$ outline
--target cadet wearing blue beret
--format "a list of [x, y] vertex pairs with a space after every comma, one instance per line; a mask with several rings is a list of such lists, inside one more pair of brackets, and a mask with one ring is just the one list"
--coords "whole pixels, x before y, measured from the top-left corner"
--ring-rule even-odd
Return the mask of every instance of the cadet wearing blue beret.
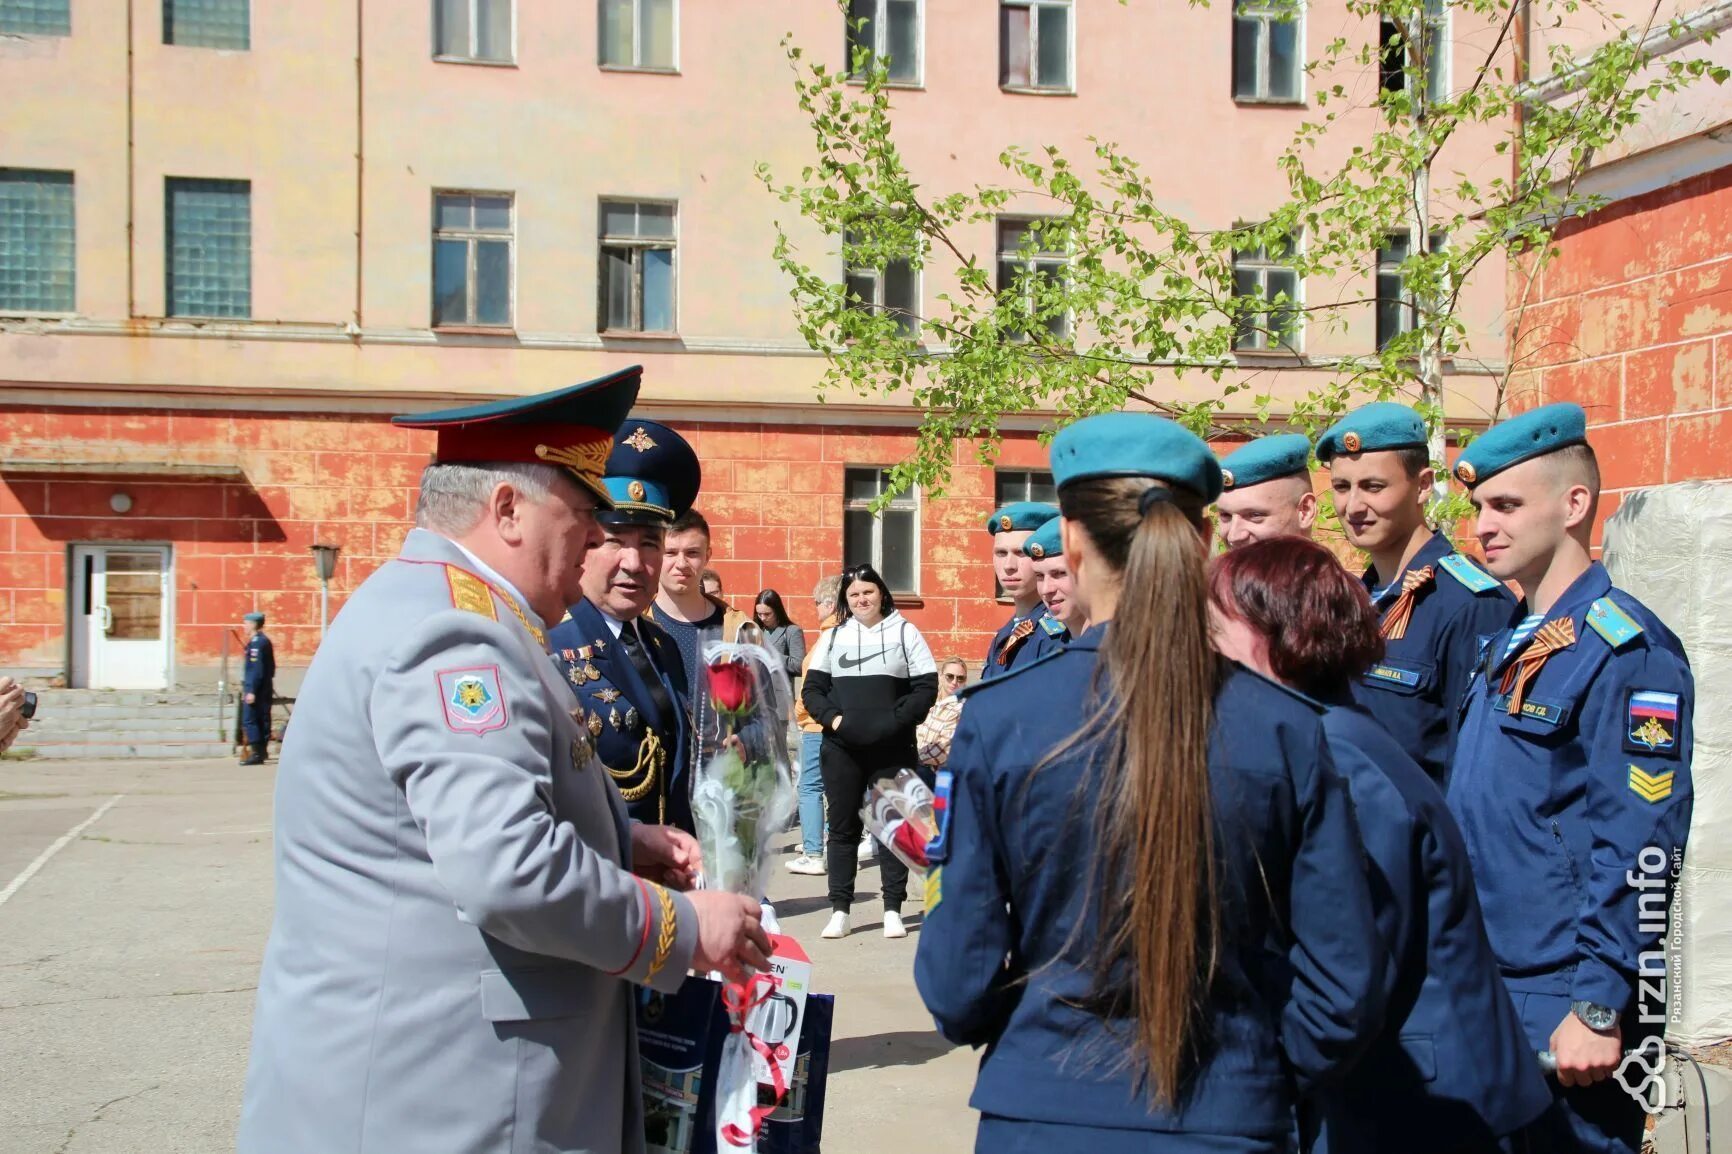
[[1091, 417], [1062, 430], [1051, 447], [1067, 556], [1094, 621], [1085, 633], [1047, 657], [970, 690], [938, 788], [944, 816], [926, 885], [927, 910], [914, 969], [919, 992], [946, 1038], [985, 1049], [970, 1104], [982, 1113], [976, 1150], [1271, 1154], [1290, 1150], [1295, 1096], [1345, 1068], [1380, 1029], [1384, 952], [1374, 919], [1361, 839], [1344, 784], [1332, 768], [1317, 705], [1216, 655], [1207, 626], [1205, 508], [1221, 491], [1220, 465], [1206, 444], [1177, 424], [1147, 413]]
[[1614, 586], [1589, 549], [1600, 480], [1581, 407], [1551, 404], [1495, 425], [1464, 450], [1455, 469], [1478, 510], [1477, 530], [1491, 573], [1522, 588], [1530, 615], [1489, 640], [1468, 690], [1448, 798], [1466, 839], [1491, 941], [1535, 1049], [1556, 1053], [1561, 1149], [1629, 1152], [1641, 1148], [1644, 1123], [1639, 1105], [1611, 1076], [1627, 1050], [1645, 1051], [1648, 1068], [1656, 1067], [1666, 1010], [1665, 912], [1662, 904], [1684, 853], [1692, 806], [1692, 674], [1679, 639], [1640, 601]]
[[1067, 642], [1086, 627], [1086, 614], [1075, 594], [1074, 583], [1063, 553], [1063, 544], [1060, 529], [1062, 518], [1052, 517], [1024, 541], [1023, 551], [1032, 563], [1038, 593], [1047, 612], [1040, 620], [1041, 628], [1060, 644]]
[[1056, 636], [1040, 625], [1047, 611], [1039, 596], [1032, 562], [1021, 548], [1032, 532], [1059, 514], [1052, 504], [1026, 501], [1010, 503], [996, 510], [985, 524], [993, 540], [992, 558], [996, 580], [1013, 602], [1013, 615], [997, 632], [989, 646], [981, 678], [991, 679], [1043, 656], [1060, 644]]
[[1440, 785], [1445, 784], [1454, 746], [1458, 705], [1484, 639], [1509, 624], [1516, 600], [1502, 584], [1425, 522], [1434, 480], [1424, 422], [1413, 408], [1383, 401], [1353, 411], [1324, 433], [1317, 446], [1317, 458], [1329, 467], [1334, 506], [1350, 543], [1371, 556], [1363, 578], [1380, 612], [1386, 655], [1361, 679], [1355, 695]]
[[651, 420], [629, 419], [617, 432], [602, 481], [613, 509], [597, 513], [605, 534], [603, 543], [586, 556], [582, 581], [584, 596], [549, 633], [549, 646], [576, 698], [579, 714], [594, 742], [598, 758], [615, 781], [633, 819], [695, 832], [686, 769], [693, 759], [688, 685], [684, 662], [673, 640], [646, 614], [658, 591], [667, 526], [692, 506], [701, 485], [701, 466], [690, 444], [673, 429]]
[[1223, 493], [1216, 504], [1217, 535], [1229, 550], [1254, 541], [1282, 535], [1310, 536], [1318, 506], [1309, 469], [1311, 450], [1309, 439], [1299, 433], [1262, 436], [1233, 451], [1222, 462]]

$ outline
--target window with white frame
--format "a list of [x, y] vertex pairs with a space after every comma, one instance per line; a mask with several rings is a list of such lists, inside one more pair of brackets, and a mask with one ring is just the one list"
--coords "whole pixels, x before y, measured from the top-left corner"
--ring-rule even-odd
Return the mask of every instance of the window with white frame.
[[250, 0], [163, 0], [163, 43], [170, 45], [234, 50], [250, 49]]
[[510, 64], [514, 59], [513, 0], [434, 0], [435, 54], [440, 59]]
[[1234, 343], [1235, 349], [1243, 351], [1295, 350], [1299, 347], [1300, 331], [1299, 321], [1300, 289], [1298, 273], [1291, 263], [1297, 251], [1293, 237], [1288, 237], [1252, 248], [1234, 250], [1234, 296], [1254, 302], [1238, 314]]
[[844, 522], [844, 564], [850, 566], [870, 562], [895, 594], [918, 594], [918, 491], [911, 487], [892, 498], [881, 511], [874, 513], [873, 504], [888, 490], [888, 469], [872, 467], [849, 467], [845, 469]]
[[1233, 71], [1235, 99], [1242, 102], [1294, 103], [1301, 99], [1303, 62], [1303, 9], [1299, 4], [1275, 0], [1235, 0], [1233, 19]]
[[599, 0], [599, 26], [600, 64], [608, 68], [656, 71], [673, 71], [677, 69], [676, 44], [678, 0]]
[[604, 332], [673, 333], [676, 329], [675, 296], [676, 204], [666, 202], [603, 200], [600, 207], [600, 249], [599, 328]]
[[435, 194], [433, 250], [433, 299], [432, 322], [435, 327], [487, 327], [508, 328], [512, 325], [513, 247], [514, 240], [513, 197], [506, 193], [439, 192]]
[[[1062, 292], [1066, 285], [1069, 257], [1060, 222], [1042, 219], [1001, 218], [998, 222], [997, 271], [998, 293], [1017, 292], [1030, 316], [1035, 316], [1053, 339], [1065, 340], [1071, 332], [1069, 311], [1055, 308], [1053, 294]], [[1010, 340], [1025, 340], [1028, 333], [1012, 329], [1005, 334]]]
[[0, 168], [0, 313], [73, 312], [75, 307], [75, 186], [72, 172]]
[[922, 76], [921, 45], [923, 0], [850, 0], [847, 27], [848, 66], [852, 77], [861, 78], [878, 62], [882, 61], [886, 68], [888, 81], [895, 84], [920, 85]]
[[67, 36], [71, 35], [70, 0], [0, 0], [0, 35], [37, 36]]
[[1447, 99], [1450, 92], [1450, 55], [1449, 51], [1450, 13], [1447, 0], [1423, 0], [1422, 8], [1412, 14], [1417, 17], [1416, 33], [1420, 41], [1418, 53], [1414, 52], [1400, 20], [1386, 15], [1380, 19], [1381, 85], [1385, 92], [1406, 91], [1409, 73], [1416, 73], [1423, 81], [1423, 90], [1427, 101], [1435, 103]]
[[907, 258], [888, 259], [875, 263], [856, 251], [854, 247], [863, 243], [862, 235], [850, 228], [845, 234], [846, 284], [850, 307], [876, 313], [888, 313], [894, 316], [898, 329], [903, 336], [912, 338], [918, 335], [920, 324], [919, 276]]
[[1000, 85], [1006, 88], [1041, 91], [1073, 92], [1074, 7], [1071, 0], [1000, 0]]
[[165, 186], [166, 244], [166, 315], [173, 317], [208, 317], [243, 318], [251, 316], [250, 279], [250, 182], [245, 180], [167, 178]]
[[995, 508], [1015, 502], [1057, 503], [1056, 489], [1052, 473], [1044, 470], [997, 470], [995, 474]]
[[[1411, 231], [1397, 231], [1387, 235], [1383, 246], [1378, 250], [1375, 280], [1376, 298], [1376, 346], [1380, 351], [1402, 334], [1412, 331], [1417, 321], [1417, 302], [1406, 281], [1402, 266], [1414, 253], [1415, 234]], [[1429, 251], [1437, 253], [1443, 246], [1447, 236], [1441, 231], [1435, 231], [1430, 234]]]

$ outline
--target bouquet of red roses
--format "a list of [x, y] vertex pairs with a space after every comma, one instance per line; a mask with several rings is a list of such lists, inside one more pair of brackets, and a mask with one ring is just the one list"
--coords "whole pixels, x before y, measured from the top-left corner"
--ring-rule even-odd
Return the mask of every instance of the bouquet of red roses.
[[763, 646], [713, 641], [705, 646], [704, 692], [708, 695], [711, 722], [699, 736], [699, 770], [692, 782], [692, 809], [703, 857], [703, 885], [761, 898], [767, 879], [769, 843], [793, 812], [796, 794], [781, 718], [788, 716], [791, 694], [779, 659]]

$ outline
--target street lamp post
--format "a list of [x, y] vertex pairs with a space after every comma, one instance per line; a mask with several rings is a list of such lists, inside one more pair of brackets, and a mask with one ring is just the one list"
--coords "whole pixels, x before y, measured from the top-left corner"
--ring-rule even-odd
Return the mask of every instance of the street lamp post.
[[310, 547], [321, 588], [321, 642], [329, 625], [329, 583], [334, 573], [337, 556], [340, 550], [340, 546], [327, 544], [314, 544]]

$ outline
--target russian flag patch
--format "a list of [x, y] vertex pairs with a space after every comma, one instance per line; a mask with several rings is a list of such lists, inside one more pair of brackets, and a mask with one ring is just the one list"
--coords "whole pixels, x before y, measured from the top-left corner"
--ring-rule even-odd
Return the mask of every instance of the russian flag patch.
[[1680, 694], [1646, 690], [1631, 690], [1628, 699], [1625, 747], [1628, 751], [1652, 754], [1676, 755], [1680, 704]]

